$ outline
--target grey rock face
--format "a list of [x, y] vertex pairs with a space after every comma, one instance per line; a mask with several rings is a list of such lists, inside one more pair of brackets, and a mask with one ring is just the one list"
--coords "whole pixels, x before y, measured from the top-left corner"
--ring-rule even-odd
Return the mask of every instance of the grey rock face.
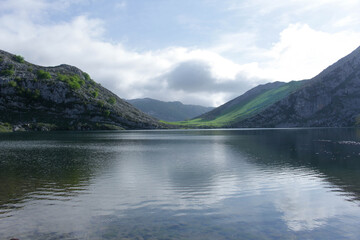
[[350, 54], [332, 65], [310, 80], [300, 89], [255, 116], [233, 124], [236, 127], [347, 127], [356, 125], [359, 120], [360, 112], [360, 47]]
[[92, 129], [123, 128], [127, 129], [160, 128], [165, 126], [155, 119], [143, 113], [105, 88], [95, 82], [85, 73], [75, 67], [67, 65], [62, 65], [54, 67], [45, 67], [39, 66], [23, 61], [17, 61], [15, 56], [11, 54], [0, 50], [0, 122], [7, 122], [14, 125], [19, 125], [17, 129], [22, 127], [31, 128], [31, 124], [40, 123], [53, 124], [44, 126], [36, 127], [36, 129], [48, 129], [52, 126], [56, 129]]

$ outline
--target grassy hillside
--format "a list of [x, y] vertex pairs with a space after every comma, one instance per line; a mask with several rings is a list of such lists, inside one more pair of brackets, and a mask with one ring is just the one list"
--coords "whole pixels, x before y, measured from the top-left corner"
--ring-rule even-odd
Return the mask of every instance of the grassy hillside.
[[282, 84], [279, 86], [265, 91], [261, 91], [257, 94], [254, 94], [250, 97], [244, 99], [236, 104], [232, 104], [228, 107], [224, 109], [217, 115], [211, 117], [203, 116], [187, 121], [173, 122], [169, 123], [170, 124], [185, 127], [227, 127], [234, 123], [250, 117], [255, 115], [259, 113], [275, 103], [279, 101], [292, 93], [298, 89], [303, 85], [305, 81], [294, 81]]

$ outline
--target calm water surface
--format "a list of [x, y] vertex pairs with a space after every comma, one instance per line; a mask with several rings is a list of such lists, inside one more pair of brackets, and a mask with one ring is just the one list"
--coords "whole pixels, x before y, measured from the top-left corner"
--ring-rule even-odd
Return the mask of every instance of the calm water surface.
[[51, 239], [360, 239], [360, 129], [314, 129], [238, 130], [134, 131], [71, 133], [67, 132], [49, 133], [26, 133], [0, 134], [0, 239], [18, 238], [22, 240]]

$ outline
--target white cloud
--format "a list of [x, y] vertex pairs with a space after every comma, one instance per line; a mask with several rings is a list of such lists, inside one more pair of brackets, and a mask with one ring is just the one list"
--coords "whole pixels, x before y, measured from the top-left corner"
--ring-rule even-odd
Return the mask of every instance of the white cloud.
[[264, 52], [264, 59], [268, 58], [267, 60], [255, 63], [256, 68], [248, 70], [251, 72], [256, 72], [255, 76], [262, 78], [266, 77], [274, 80], [285, 81], [306, 79], [311, 78], [318, 74], [319, 72], [346, 55], [360, 45], [360, 32], [355, 32], [345, 31], [334, 33], [328, 33], [314, 30], [307, 25], [298, 23], [300, 24], [291, 24], [284, 30], [280, 34], [280, 38], [279, 42], [275, 43], [272, 48]]
[[121, 1], [117, 3], [116, 2], [115, 7], [117, 9], [125, 9], [127, 6], [127, 2], [125, 1]]
[[333, 23], [335, 24], [332, 24], [336, 27], [341, 27], [350, 26], [358, 23], [359, 21], [359, 19], [353, 16], [347, 16], [345, 17], [340, 19]]
[[294, 10], [295, 8], [297, 13], [311, 10], [315, 10], [326, 7], [331, 6], [336, 6], [337, 10], [342, 9], [347, 9], [357, 7], [360, 5], [359, 1], [355, 0], [319, 0], [315, 1], [311, 0], [290, 0], [286, 1], [280, 0], [266, 1], [268, 0], [248, 0], [240, 2], [236, 0], [229, 0], [227, 10], [232, 11], [243, 10], [252, 8], [256, 8], [259, 14], [268, 14], [272, 12], [276, 11], [280, 9], [289, 9]]
[[[163, 100], [179, 100], [185, 103], [212, 105], [219, 105], [239, 95], [257, 84], [267, 81], [287, 81], [312, 77], [330, 64], [344, 56], [360, 44], [360, 32], [344, 31], [332, 33], [315, 30], [309, 26], [301, 23], [288, 25], [280, 34], [280, 39], [268, 49], [261, 48], [256, 45], [258, 35], [253, 32], [230, 33], [220, 36], [216, 44], [208, 48], [188, 48], [176, 46], [150, 51], [139, 52], [128, 49], [120, 43], [104, 39], [105, 27], [103, 20], [83, 15], [74, 17], [71, 21], [65, 21], [45, 23], [46, 18], [40, 18], [42, 12], [56, 11], [54, 6], [44, 0], [13, 0], [4, 2], [0, 9], [0, 45], [3, 50], [22, 55], [29, 61], [42, 65], [56, 65], [64, 63], [74, 65], [89, 73], [96, 80], [123, 98], [151, 97]], [[197, 73], [189, 71], [189, 63], [201, 63], [206, 67], [205, 78], [199, 79], [195, 78]], [[169, 84], [169, 76], [174, 76], [181, 66], [188, 66], [182, 69], [181, 74], [186, 73], [191, 81], [177, 79], [179, 85]], [[227, 56], [232, 53], [240, 55], [242, 60], [239, 64]], [[66, 0], [54, 1], [55, 6], [63, 4], [62, 12], [70, 3]], [[202, 88], [194, 88], [200, 80]], [[200, 71], [199, 65], [194, 64], [193, 68]], [[185, 90], [184, 81], [188, 84]], [[37, 14], [27, 14], [32, 11]]]
[[[102, 39], [104, 31], [102, 20], [79, 16], [68, 22], [62, 22], [50, 25], [43, 25], [29, 20], [28, 16], [20, 17], [15, 13], [3, 15], [0, 19], [0, 44], [4, 50], [24, 55], [27, 60], [42, 65], [58, 65], [64, 63], [74, 65], [91, 74], [94, 79], [124, 98], [145, 97], [153, 97], [168, 100], [180, 100], [186, 103], [201, 103], [207, 105], [219, 104], [229, 100], [229, 96], [234, 97], [243, 92], [245, 89], [234, 94], [234, 89], [228, 88], [218, 92], [214, 89], [210, 89], [211, 86], [216, 87], [215, 82], [222, 82], [223, 86], [234, 80], [239, 73], [239, 65], [211, 51], [202, 49], [191, 49], [180, 47], [171, 47], [155, 51], [139, 52], [127, 50], [121, 43], [112, 43]], [[208, 89], [189, 93], [183, 89], [168, 88], [167, 80], [159, 77], [168, 74], [180, 64], [189, 61], [203, 61], [209, 68]], [[204, 86], [208, 85], [204, 81]]]

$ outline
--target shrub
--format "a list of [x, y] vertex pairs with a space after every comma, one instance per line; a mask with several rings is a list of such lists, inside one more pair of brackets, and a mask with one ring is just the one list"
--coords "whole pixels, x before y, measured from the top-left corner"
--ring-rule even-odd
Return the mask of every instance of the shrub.
[[86, 81], [88, 81], [91, 85], [95, 86], [93, 85], [96, 85], [96, 82], [93, 80], [91, 78], [89, 74], [85, 72], [83, 72], [83, 75]]
[[32, 67], [28, 67], [27, 70], [29, 72], [33, 72], [33, 71]]
[[85, 80], [90, 81], [91, 79], [88, 73], [84, 72], [83, 71], [83, 75], [85, 79]]
[[92, 94], [94, 98], [97, 98], [99, 93], [97, 92], [100, 90], [96, 89], [90, 93]]
[[112, 105], [114, 105], [116, 102], [116, 98], [115, 97], [111, 97], [106, 101]]
[[12, 69], [4, 69], [0, 72], [0, 76], [3, 76], [8, 77], [14, 75], [14, 70]]
[[9, 65], [8, 64], [7, 69], [4, 69], [0, 71], [0, 76], [4, 76], [6, 77], [14, 75], [14, 65]]
[[38, 70], [37, 73], [37, 78], [40, 80], [51, 79], [51, 77], [50, 73], [42, 70]]
[[13, 57], [13, 60], [19, 63], [24, 63], [24, 58], [22, 56], [18, 55], [17, 55]]
[[97, 103], [99, 107], [103, 108], [104, 106], [104, 102], [100, 100], [97, 102]]
[[18, 84], [14, 81], [9, 81], [9, 83], [8, 84], [12, 87], [16, 87], [17, 85]]
[[109, 110], [105, 110], [104, 113], [104, 114], [107, 118], [109, 116], [111, 112]]
[[27, 90], [23, 87], [18, 87], [17, 90], [18, 94], [21, 95], [25, 93], [26, 91]]
[[35, 99], [37, 99], [41, 96], [40, 91], [39, 89], [36, 89], [33, 93], [32, 97]]
[[85, 81], [82, 79], [77, 75], [68, 75], [58, 74], [57, 77], [57, 79], [63, 82], [66, 82], [70, 88], [76, 90], [80, 88], [85, 84]]

